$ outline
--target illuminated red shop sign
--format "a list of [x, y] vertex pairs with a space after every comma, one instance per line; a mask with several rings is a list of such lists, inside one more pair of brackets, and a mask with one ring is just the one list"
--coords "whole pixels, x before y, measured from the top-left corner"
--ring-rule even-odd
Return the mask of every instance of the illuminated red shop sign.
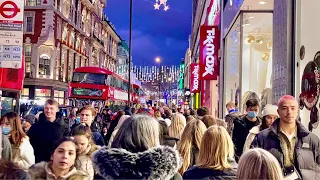
[[200, 29], [200, 79], [203, 80], [217, 80], [218, 70], [219, 72], [218, 59], [218, 51], [220, 47], [220, 33], [217, 26], [201, 26]]
[[200, 65], [197, 63], [192, 63], [190, 67], [190, 89], [191, 93], [200, 93], [200, 78], [199, 80], [200, 73], [199, 75], [200, 69]]

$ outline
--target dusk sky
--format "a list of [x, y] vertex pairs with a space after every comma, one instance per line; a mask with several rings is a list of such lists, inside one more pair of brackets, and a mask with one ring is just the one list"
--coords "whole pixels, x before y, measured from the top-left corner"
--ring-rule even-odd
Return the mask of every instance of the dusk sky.
[[[136, 65], [152, 65], [156, 64], [154, 58], [158, 56], [162, 58], [162, 65], [176, 65], [180, 63], [182, 58], [184, 58], [188, 45], [188, 37], [191, 31], [192, 0], [167, 0], [167, 6], [168, 4], [170, 9], [168, 11], [164, 11], [162, 5], [160, 10], [154, 10], [153, 4], [157, 1], [155, 0], [133, 0], [133, 31], [132, 47], [133, 63]], [[129, 43], [129, 0], [107, 0], [107, 5], [105, 11], [111, 22], [115, 25], [116, 31], [121, 37]]]

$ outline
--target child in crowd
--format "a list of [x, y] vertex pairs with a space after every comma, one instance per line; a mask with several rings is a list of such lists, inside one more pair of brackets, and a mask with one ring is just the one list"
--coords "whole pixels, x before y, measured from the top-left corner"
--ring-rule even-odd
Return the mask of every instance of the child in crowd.
[[90, 179], [94, 179], [94, 171], [92, 163], [91, 158], [92, 153], [101, 148], [100, 147], [100, 146], [95, 145], [95, 144], [92, 139], [92, 133], [89, 126], [84, 123], [82, 123], [77, 126], [71, 131], [71, 135], [74, 139], [78, 148], [78, 150], [77, 154], [78, 154], [75, 165], [78, 170], [82, 170], [88, 172], [90, 176]]

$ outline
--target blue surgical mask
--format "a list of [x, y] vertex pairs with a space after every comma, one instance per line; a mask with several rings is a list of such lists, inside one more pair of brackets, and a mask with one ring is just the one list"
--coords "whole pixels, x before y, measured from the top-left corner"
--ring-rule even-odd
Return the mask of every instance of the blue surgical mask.
[[10, 133], [11, 129], [11, 127], [3, 126], [2, 128], [2, 132], [4, 135], [8, 135]]
[[78, 118], [77, 116], [76, 120], [76, 124], [80, 124], [81, 121], [79, 116]]
[[248, 115], [250, 118], [254, 118], [257, 117], [257, 112], [253, 111], [248, 111]]

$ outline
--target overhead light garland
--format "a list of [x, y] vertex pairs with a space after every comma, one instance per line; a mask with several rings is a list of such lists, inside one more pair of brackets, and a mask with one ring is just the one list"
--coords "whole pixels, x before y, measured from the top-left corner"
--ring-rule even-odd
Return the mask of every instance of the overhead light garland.
[[169, 5], [167, 5], [167, 0], [156, 0], [156, 3], [154, 5], [154, 9], [156, 10], [160, 10], [161, 5], [163, 5], [163, 10], [165, 11], [169, 10]]

